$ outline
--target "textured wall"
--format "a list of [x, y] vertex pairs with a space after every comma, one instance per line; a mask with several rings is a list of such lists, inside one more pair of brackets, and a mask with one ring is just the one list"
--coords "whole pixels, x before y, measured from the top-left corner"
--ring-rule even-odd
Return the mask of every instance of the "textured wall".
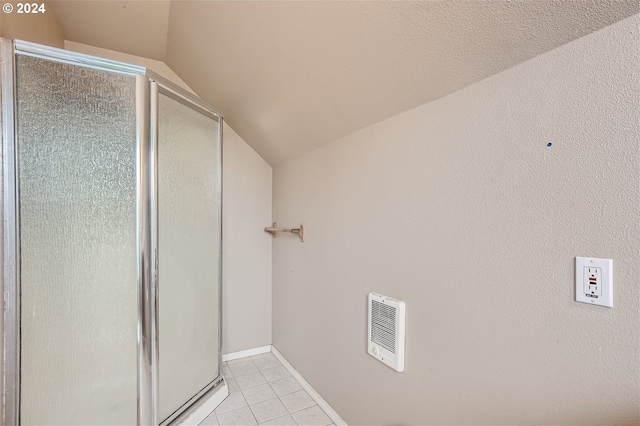
[[[309, 232], [303, 245], [294, 238], [277, 238], [273, 244], [273, 343], [349, 424], [639, 424], [640, 290], [638, 286], [640, 238], [640, 127], [639, 15], [624, 20], [452, 94], [352, 134], [274, 169], [274, 220], [286, 227], [304, 222]], [[397, 373], [366, 354], [366, 294], [372, 290], [407, 301], [407, 340], [406, 373]], [[574, 302], [574, 256], [614, 258], [614, 309], [592, 306]]]
[[272, 168], [227, 125], [224, 130], [223, 175], [223, 354], [271, 344], [271, 312], [272, 302], [271, 272], [272, 266], [271, 251], [272, 237], [262, 230], [271, 223], [272, 205]]

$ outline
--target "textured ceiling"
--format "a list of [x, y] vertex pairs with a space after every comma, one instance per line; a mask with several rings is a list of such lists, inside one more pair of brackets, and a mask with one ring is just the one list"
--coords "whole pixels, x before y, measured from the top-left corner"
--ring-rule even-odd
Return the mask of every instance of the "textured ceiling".
[[64, 35], [69, 40], [164, 61], [205, 100], [225, 113], [225, 119], [250, 145], [272, 165], [302, 154], [361, 128], [438, 98], [640, 11], [640, 1], [601, 0], [461, 1], [306, 1], [302, 2], [242, 1], [189, 1], [174, 0], [137, 2], [67, 1], [49, 2]]

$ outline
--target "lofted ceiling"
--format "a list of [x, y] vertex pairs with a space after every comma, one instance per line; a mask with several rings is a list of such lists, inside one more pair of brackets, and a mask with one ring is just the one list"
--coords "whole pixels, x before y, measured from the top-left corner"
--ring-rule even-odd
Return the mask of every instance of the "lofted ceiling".
[[534, 0], [358, 1], [94, 1], [52, 1], [48, 3], [64, 36], [68, 40], [163, 61], [207, 102], [224, 112], [226, 121], [272, 166], [302, 154], [376, 122], [441, 97], [640, 11], [639, 0]]

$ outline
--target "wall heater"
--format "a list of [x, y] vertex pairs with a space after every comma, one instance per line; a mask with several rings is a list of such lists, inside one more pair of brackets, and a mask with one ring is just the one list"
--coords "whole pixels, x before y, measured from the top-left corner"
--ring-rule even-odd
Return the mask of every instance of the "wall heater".
[[404, 372], [405, 336], [405, 303], [386, 296], [371, 292], [368, 297], [368, 310], [369, 314], [368, 329], [368, 353], [375, 358], [399, 372]]

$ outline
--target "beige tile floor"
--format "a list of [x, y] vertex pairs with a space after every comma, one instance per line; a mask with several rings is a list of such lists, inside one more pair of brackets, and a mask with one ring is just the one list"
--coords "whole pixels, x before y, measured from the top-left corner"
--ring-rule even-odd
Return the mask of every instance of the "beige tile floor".
[[228, 385], [230, 394], [200, 425], [240, 426], [245, 425], [322, 426], [333, 425], [330, 418], [272, 353], [263, 354], [239, 359], [223, 363], [222, 373]]

